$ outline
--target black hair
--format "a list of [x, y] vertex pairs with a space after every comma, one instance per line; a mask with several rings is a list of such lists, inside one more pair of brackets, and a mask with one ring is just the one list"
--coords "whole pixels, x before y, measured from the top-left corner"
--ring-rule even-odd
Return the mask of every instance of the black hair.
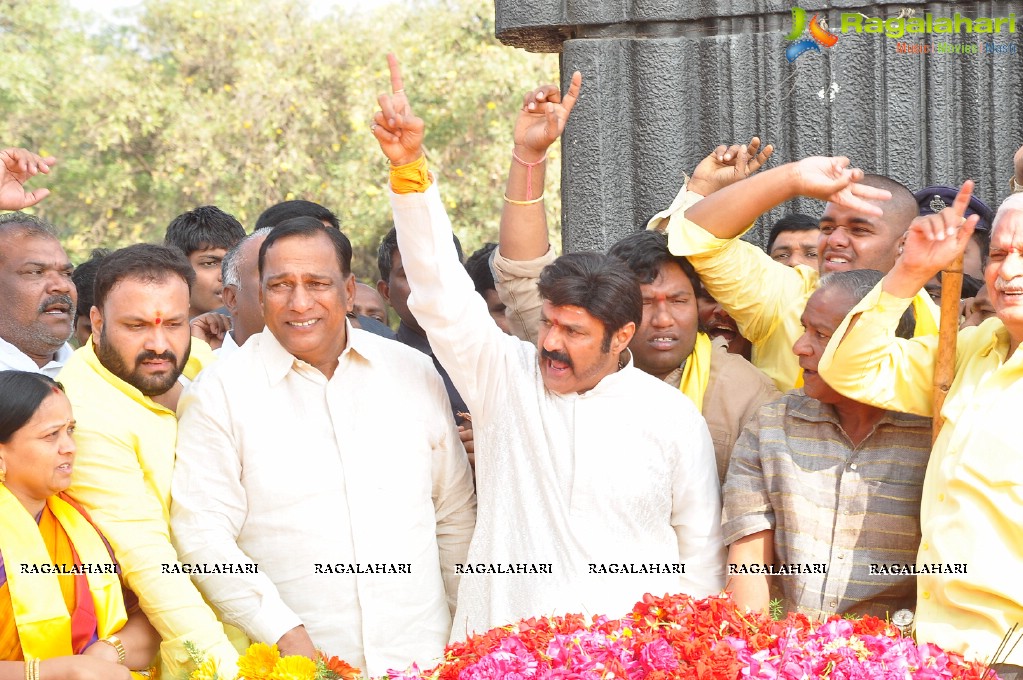
[[[819, 291], [834, 288], [846, 292], [854, 301], [850, 309], [867, 295], [884, 277], [884, 273], [874, 270], [862, 269], [829, 273], [820, 279]], [[896, 337], [910, 339], [914, 336], [916, 322], [911, 305], [903, 314], [896, 329]]]
[[96, 274], [93, 286], [94, 292], [93, 305], [102, 310], [105, 300], [115, 285], [126, 278], [148, 282], [161, 282], [176, 275], [186, 282], [190, 293], [195, 281], [195, 272], [180, 249], [152, 244], [135, 244], [130, 246], [117, 250], [103, 258]]
[[[378, 248], [377, 264], [380, 275], [380, 280], [388, 281], [392, 268], [392, 262], [394, 253], [398, 251], [397, 234], [396, 228], [392, 227], [383, 238]], [[453, 241], [459, 262], [463, 262], [464, 258], [463, 250], [460, 242], [456, 235], [452, 234]]]
[[338, 218], [332, 211], [321, 205], [307, 200], [288, 200], [276, 204], [267, 209], [258, 217], [253, 232], [269, 227], [274, 227], [287, 220], [297, 217], [311, 217], [321, 221], [325, 221], [336, 229], [340, 230], [340, 224]]
[[465, 262], [465, 268], [473, 282], [476, 292], [482, 295], [486, 290], [496, 290], [496, 285], [493, 272], [490, 266], [491, 253], [497, 248], [497, 244], [489, 241], [472, 254]]
[[218, 248], [229, 249], [246, 236], [244, 228], [236, 218], [214, 206], [201, 206], [177, 216], [168, 226], [163, 245], [178, 247], [187, 256], [198, 250]]
[[601, 352], [609, 352], [612, 335], [631, 321], [639, 328], [642, 321], [642, 298], [639, 281], [629, 269], [621, 267], [621, 261], [616, 258], [594, 252], [578, 252], [563, 255], [542, 270], [537, 286], [542, 298], [556, 306], [575, 306], [583, 308], [591, 315], [603, 323], [605, 329]]
[[94, 303], [94, 281], [103, 259], [111, 253], [109, 249], [97, 248], [92, 251], [89, 259], [75, 267], [72, 276], [72, 280], [76, 287], [78, 296], [77, 314], [87, 316]]
[[699, 277], [690, 262], [685, 257], [673, 255], [668, 248], [668, 238], [666, 234], [652, 230], [644, 230], [626, 236], [611, 246], [607, 254], [622, 261], [638, 279], [641, 284], [653, 283], [666, 263], [676, 263], [693, 285], [694, 293], [699, 294], [702, 287]]
[[766, 251], [769, 255], [776, 239], [780, 233], [785, 232], [814, 231], [819, 229], [819, 224], [817, 220], [810, 216], [799, 213], [792, 213], [781, 218], [773, 225], [770, 231], [766, 246]]
[[290, 237], [312, 237], [318, 234], [323, 234], [328, 238], [333, 246], [341, 273], [346, 278], [351, 272], [351, 263], [353, 255], [353, 249], [350, 241], [340, 230], [326, 227], [320, 220], [306, 215], [285, 220], [272, 229], [260, 247], [258, 262], [258, 269], [261, 281], [263, 276], [266, 255], [270, 248], [279, 240]]
[[919, 206], [913, 193], [903, 184], [886, 176], [874, 174], [865, 174], [860, 184], [889, 191], [892, 195], [889, 200], [879, 202], [886, 223], [897, 231], [894, 235], [899, 236], [909, 229], [910, 224], [919, 214]]
[[57, 390], [64, 391], [62, 385], [46, 375], [34, 372], [11, 370], [0, 371], [0, 444], [7, 444], [17, 431], [30, 421], [43, 401]]

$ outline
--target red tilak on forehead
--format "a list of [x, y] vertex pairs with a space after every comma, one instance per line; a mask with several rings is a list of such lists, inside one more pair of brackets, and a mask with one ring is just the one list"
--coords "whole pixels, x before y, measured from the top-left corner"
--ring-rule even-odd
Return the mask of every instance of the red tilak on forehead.
[[160, 325], [162, 322], [162, 318], [158, 316], [154, 320], [156, 325]]

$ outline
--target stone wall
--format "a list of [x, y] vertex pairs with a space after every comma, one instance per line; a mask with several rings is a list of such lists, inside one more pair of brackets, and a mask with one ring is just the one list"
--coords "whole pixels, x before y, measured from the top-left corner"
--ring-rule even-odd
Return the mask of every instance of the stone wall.
[[[496, 0], [497, 36], [506, 44], [534, 51], [560, 52], [563, 83], [575, 69], [583, 73], [583, 89], [563, 139], [563, 237], [565, 250], [604, 249], [620, 237], [642, 227], [651, 215], [669, 204], [687, 173], [717, 144], [760, 136], [777, 147], [771, 166], [810, 155], [846, 155], [866, 171], [889, 175], [915, 190], [931, 184], [957, 184], [969, 177], [977, 181], [976, 194], [993, 207], [1007, 195], [1013, 153], [1023, 142], [1023, 8], [1020, 2], [878, 2], [873, 4], [801, 2], [809, 20], [817, 11], [826, 15], [839, 40], [832, 48], [808, 52], [789, 64], [785, 56], [792, 19], [791, 4], [761, 0], [734, 0], [730, 2], [645, 0]], [[1006, 17], [1016, 12], [1016, 33], [909, 36], [898, 40], [879, 35], [839, 32], [842, 12], [858, 12], [870, 17], [890, 18], [910, 9], [916, 16]], [[995, 43], [1015, 53], [909, 54], [897, 52], [899, 43]], [[800, 200], [771, 212], [749, 236], [761, 243], [772, 220], [794, 210], [818, 216], [823, 208], [816, 201]]]

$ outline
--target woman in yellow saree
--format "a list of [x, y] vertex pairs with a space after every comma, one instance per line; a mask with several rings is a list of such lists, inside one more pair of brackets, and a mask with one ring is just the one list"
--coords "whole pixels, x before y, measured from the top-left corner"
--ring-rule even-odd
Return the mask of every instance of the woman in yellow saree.
[[129, 668], [148, 669], [158, 652], [159, 638], [130, 593], [122, 590], [118, 569], [108, 545], [86, 515], [63, 491], [70, 485], [75, 452], [72, 408], [60, 385], [42, 374], [5, 370], [0, 373], [0, 680], [129, 680]]

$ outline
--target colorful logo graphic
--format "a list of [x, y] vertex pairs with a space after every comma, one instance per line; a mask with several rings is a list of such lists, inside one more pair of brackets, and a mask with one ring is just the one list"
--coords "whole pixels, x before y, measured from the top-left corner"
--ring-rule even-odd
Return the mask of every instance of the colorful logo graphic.
[[[816, 14], [812, 18], [808, 24], [806, 18], [806, 11], [799, 7], [793, 7], [791, 10], [793, 26], [786, 39], [794, 42], [787, 47], [785, 51], [786, 57], [789, 62], [793, 62], [801, 55], [809, 51], [820, 52], [820, 47], [830, 48], [837, 44], [839, 36], [829, 31], [825, 19]], [[802, 37], [804, 32], [809, 33], [809, 37]]]

